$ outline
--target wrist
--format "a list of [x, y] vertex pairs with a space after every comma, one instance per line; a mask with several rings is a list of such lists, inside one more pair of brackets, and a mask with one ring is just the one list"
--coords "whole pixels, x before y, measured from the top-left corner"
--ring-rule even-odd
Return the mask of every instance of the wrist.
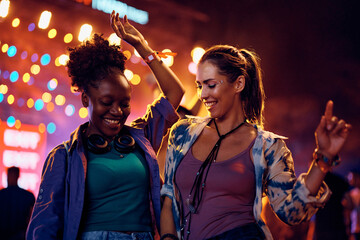
[[340, 162], [341, 160], [338, 155], [333, 156], [329, 157], [329, 155], [326, 155], [317, 149], [316, 148], [313, 154], [313, 159], [318, 166], [323, 172], [327, 172], [330, 171], [333, 166], [337, 166]]

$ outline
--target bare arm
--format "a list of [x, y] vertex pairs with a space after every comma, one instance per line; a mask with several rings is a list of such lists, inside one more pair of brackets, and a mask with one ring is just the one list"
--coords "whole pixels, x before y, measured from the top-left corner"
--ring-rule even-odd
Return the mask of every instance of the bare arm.
[[[152, 61], [148, 64], [154, 75], [161, 90], [166, 97], [176, 110], [179, 105], [184, 93], [184, 88], [180, 81], [171, 69], [160, 61], [160, 57], [156, 55], [156, 60]], [[133, 26], [129, 22], [126, 15], [124, 17], [123, 22], [120, 21], [119, 14], [113, 11], [110, 17], [111, 25], [114, 31], [119, 37], [127, 42], [133, 46], [144, 60], [148, 56], [154, 52], [152, 48], [147, 44], [142, 34]]]
[[[317, 145], [317, 149], [319, 153], [320, 153], [329, 159], [334, 159], [338, 154], [343, 146], [348, 136], [351, 125], [346, 123], [343, 119], [339, 120], [336, 116], [333, 116], [333, 103], [331, 100], [327, 102], [325, 113], [322, 117], [320, 122], [315, 132], [315, 136]], [[331, 170], [331, 166], [319, 161], [319, 163], [313, 162], [311, 166], [305, 179], [306, 186], [309, 190], [311, 195], [316, 195], [327, 172]]]
[[[165, 197], [162, 208], [161, 213], [160, 223], [161, 235], [162, 236], [165, 234], [169, 233], [174, 235], [177, 236], [176, 230], [173, 218], [172, 207], [172, 201], [169, 197]], [[165, 240], [169, 239], [171, 238], [165, 238]]]

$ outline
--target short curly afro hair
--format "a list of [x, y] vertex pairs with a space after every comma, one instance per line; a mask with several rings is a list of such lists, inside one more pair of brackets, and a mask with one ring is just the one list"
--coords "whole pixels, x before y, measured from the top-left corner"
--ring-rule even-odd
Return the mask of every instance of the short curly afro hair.
[[75, 91], [82, 92], [82, 91], [87, 92], [89, 86], [97, 88], [100, 81], [115, 71], [118, 71], [123, 74], [125, 69], [125, 63], [126, 57], [122, 52], [120, 46], [114, 45], [110, 45], [108, 40], [104, 39], [103, 36], [95, 33], [92, 39], [87, 41], [76, 47], [72, 48], [68, 48], [69, 54], [69, 60], [67, 64], [67, 69], [69, 77], [71, 77], [71, 85], [75, 87]]

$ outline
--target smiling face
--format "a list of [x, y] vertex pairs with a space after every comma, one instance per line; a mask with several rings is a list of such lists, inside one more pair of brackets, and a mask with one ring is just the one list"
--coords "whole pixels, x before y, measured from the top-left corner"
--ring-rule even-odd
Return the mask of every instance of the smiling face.
[[90, 123], [88, 129], [88, 133], [96, 133], [102, 135], [108, 140], [112, 140], [120, 131], [124, 125], [131, 111], [130, 107], [131, 89], [127, 80], [123, 75], [118, 72], [114, 72], [109, 75], [100, 82], [97, 88], [90, 86], [88, 92], [89, 93], [82, 93], [82, 102], [84, 106], [88, 108]]
[[197, 74], [196, 80], [197, 88], [197, 92], [200, 99], [204, 104], [211, 118], [225, 118], [232, 114], [238, 114], [239, 111], [242, 111], [240, 99], [239, 94], [243, 88], [240, 81], [236, 81], [233, 83], [229, 83], [227, 76], [219, 74], [218, 68], [214, 64], [209, 61], [204, 62], [199, 64]]

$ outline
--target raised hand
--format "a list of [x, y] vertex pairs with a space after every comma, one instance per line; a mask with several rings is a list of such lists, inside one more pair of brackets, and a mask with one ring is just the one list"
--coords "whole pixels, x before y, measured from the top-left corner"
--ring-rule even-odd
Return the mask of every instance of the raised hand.
[[333, 103], [330, 99], [327, 103], [324, 115], [321, 118], [321, 120], [315, 132], [315, 136], [318, 150], [327, 157], [331, 159], [335, 157], [339, 152], [343, 146], [348, 136], [351, 125], [347, 123], [342, 119], [340, 120], [335, 116], [333, 116]]
[[112, 11], [111, 15], [110, 16], [110, 24], [117, 36], [125, 41], [135, 47], [137, 43], [138, 44], [142, 42], [144, 44], [145, 40], [142, 34], [132, 25], [129, 22], [126, 15], [124, 17], [122, 23], [117, 12], [115, 15], [115, 11]]

